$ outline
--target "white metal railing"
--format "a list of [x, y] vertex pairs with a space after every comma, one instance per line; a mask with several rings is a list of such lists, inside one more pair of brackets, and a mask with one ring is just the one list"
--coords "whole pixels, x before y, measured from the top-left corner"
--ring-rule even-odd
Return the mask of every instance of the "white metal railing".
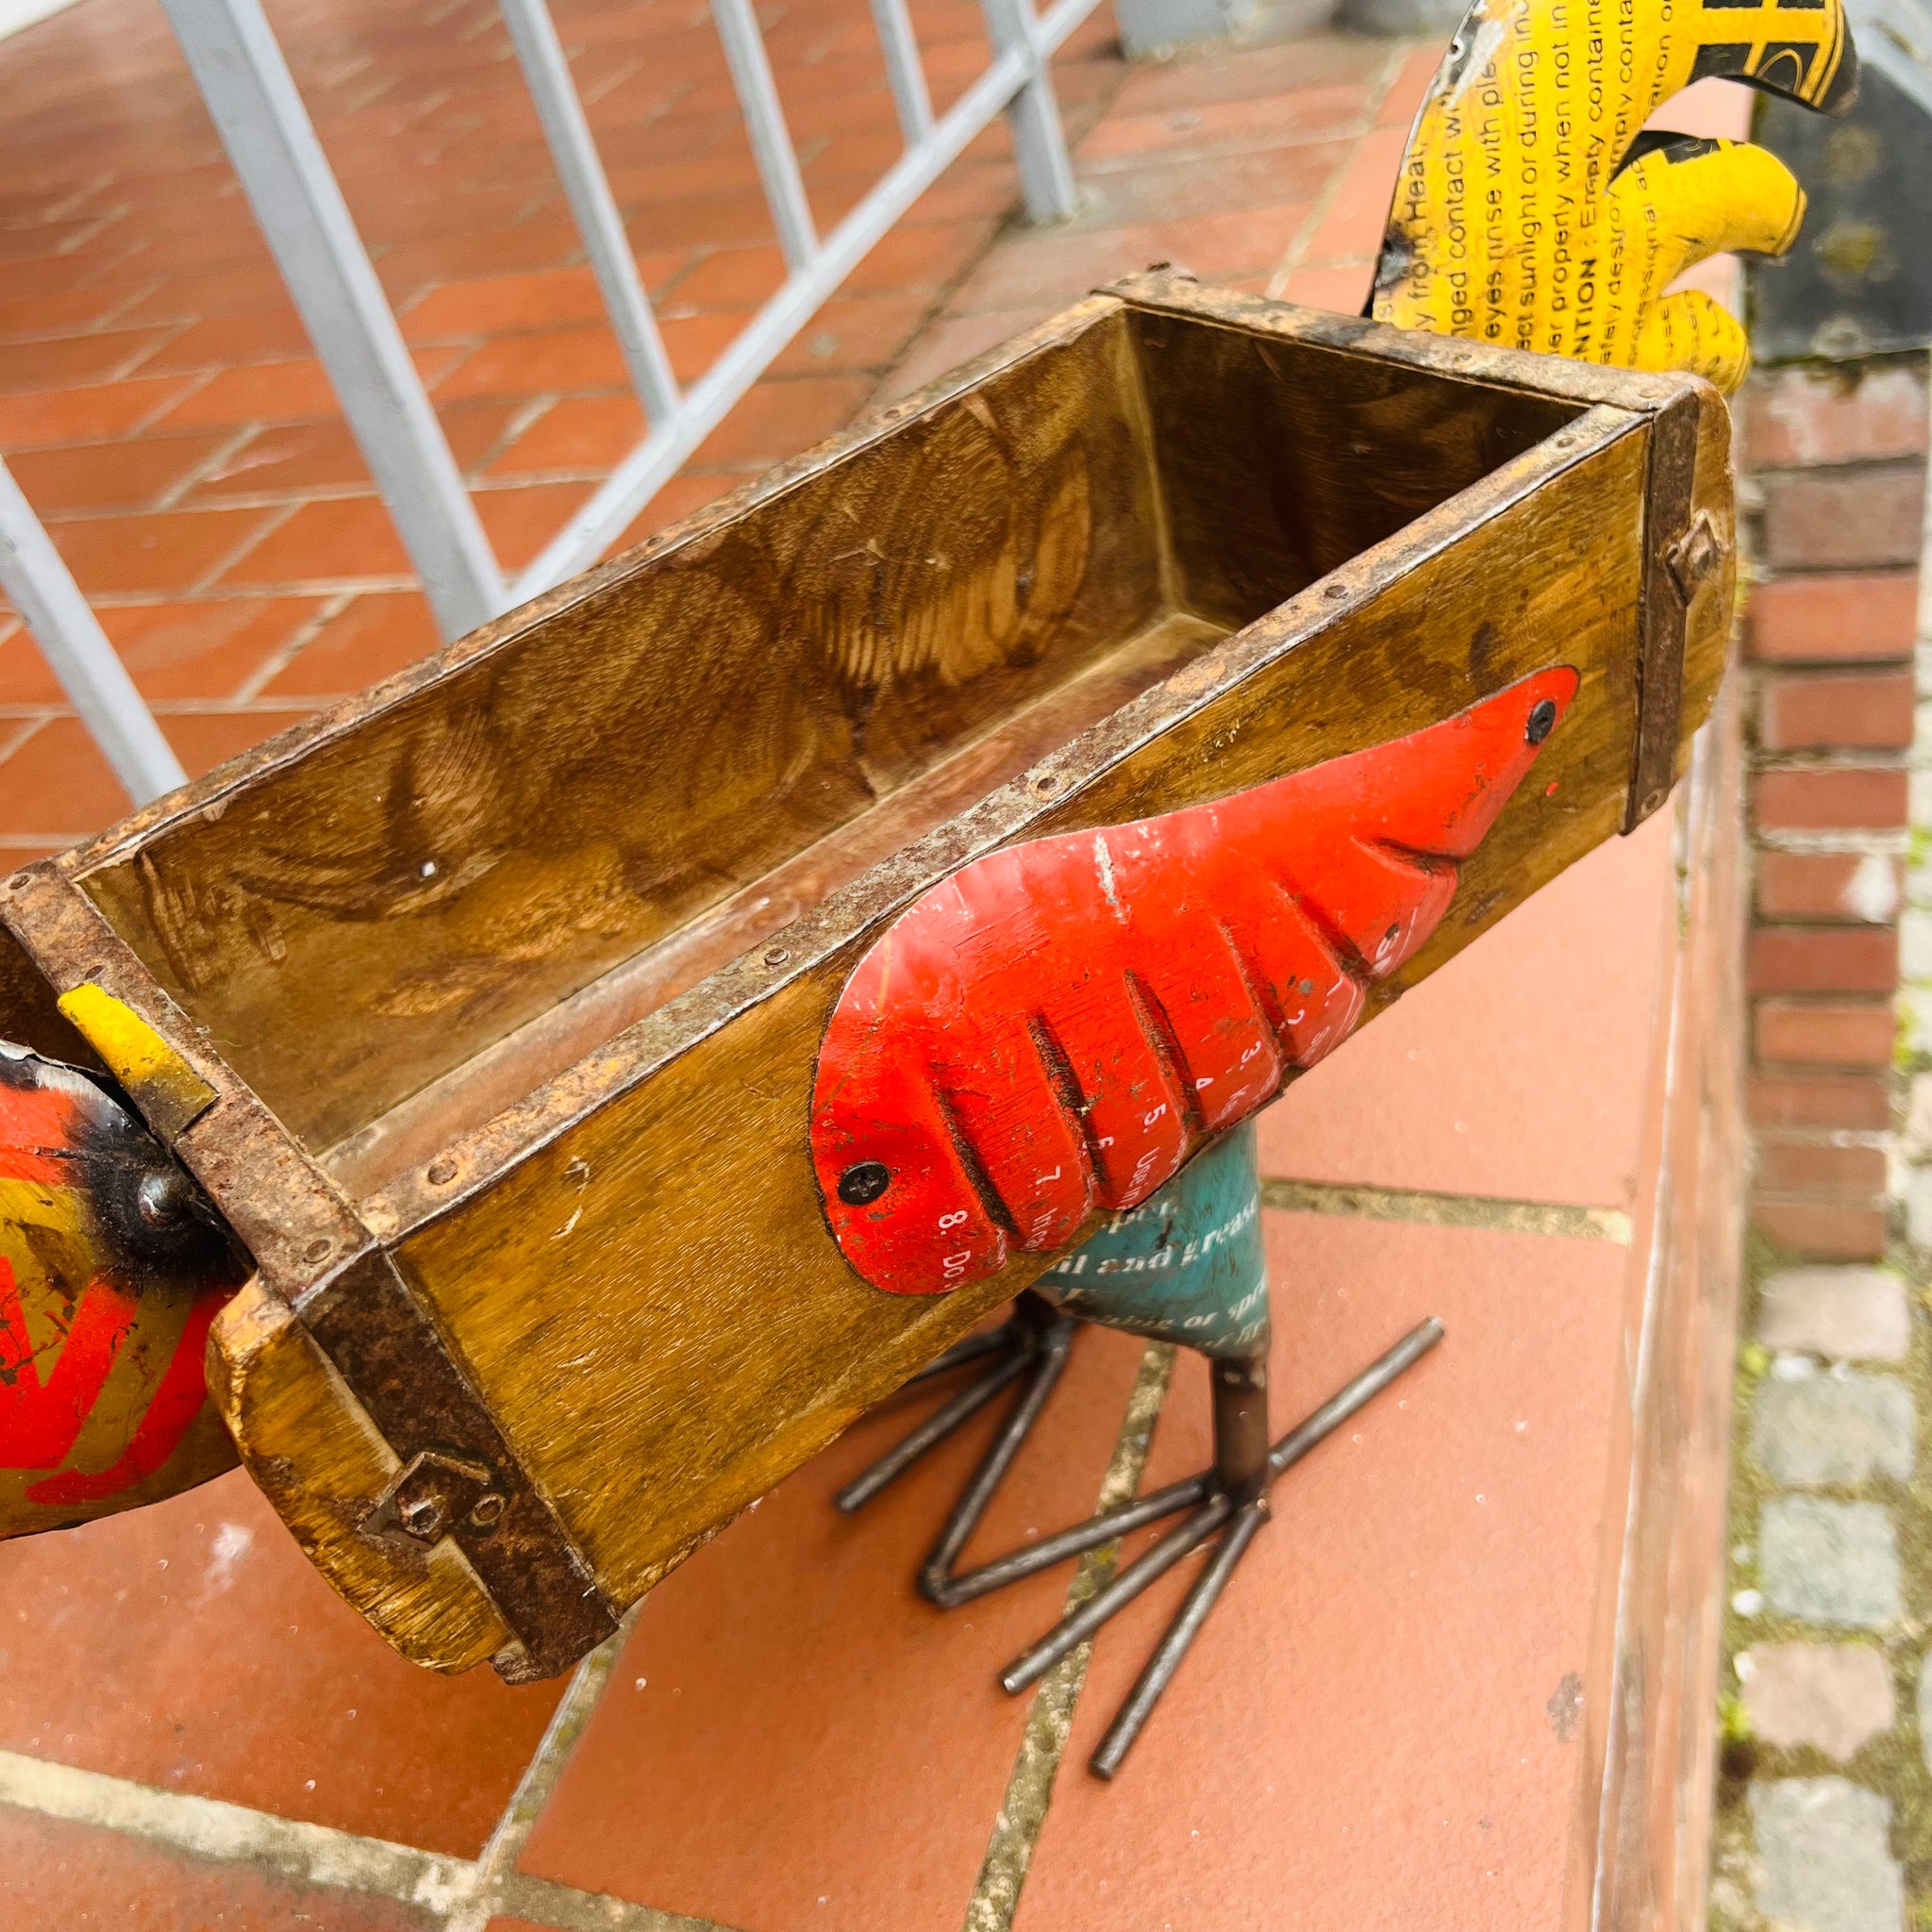
[[[1099, 0], [1057, 0], [1040, 16], [1029, 0], [981, 0], [994, 54], [990, 66], [941, 116], [934, 113], [906, 0], [869, 0], [905, 147], [901, 157], [829, 235], [818, 234], [752, 0], [711, 0], [711, 8], [788, 272], [785, 282], [699, 380], [678, 385], [546, 0], [497, 0], [647, 425], [646, 434], [524, 572], [507, 582], [259, 0], [162, 0], [196, 82], [445, 637], [456, 638], [593, 562], [703, 441], [870, 250], [993, 118], [1008, 115], [1025, 209], [1041, 223], [1074, 212], [1074, 183], [1047, 61]], [[182, 770], [25, 499], [0, 465], [0, 583], [28, 624], [109, 762], [139, 803], [182, 783]]]

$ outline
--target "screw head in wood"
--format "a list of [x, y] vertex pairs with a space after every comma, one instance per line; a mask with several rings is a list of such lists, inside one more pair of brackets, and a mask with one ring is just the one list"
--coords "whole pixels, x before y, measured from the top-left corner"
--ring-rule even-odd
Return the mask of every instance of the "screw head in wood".
[[774, 946], [767, 949], [763, 955], [763, 962], [769, 967], [781, 967], [789, 961], [791, 956], [788, 949], [781, 946]]
[[1547, 698], [1539, 702], [1531, 710], [1525, 727], [1525, 741], [1533, 745], [1539, 745], [1546, 740], [1554, 728], [1558, 714], [1554, 701]]
[[841, 1200], [850, 1206], [863, 1207], [876, 1200], [887, 1191], [891, 1179], [891, 1171], [881, 1162], [870, 1160], [858, 1163], [847, 1169], [839, 1178], [836, 1191]]

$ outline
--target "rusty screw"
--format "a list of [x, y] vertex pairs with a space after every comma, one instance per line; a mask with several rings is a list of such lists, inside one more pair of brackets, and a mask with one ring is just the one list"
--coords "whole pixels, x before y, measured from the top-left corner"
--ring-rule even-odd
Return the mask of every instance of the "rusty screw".
[[408, 1534], [425, 1542], [434, 1541], [441, 1530], [444, 1519], [444, 1507], [441, 1501], [429, 1496], [417, 1496], [403, 1502], [397, 1511], [399, 1522]]

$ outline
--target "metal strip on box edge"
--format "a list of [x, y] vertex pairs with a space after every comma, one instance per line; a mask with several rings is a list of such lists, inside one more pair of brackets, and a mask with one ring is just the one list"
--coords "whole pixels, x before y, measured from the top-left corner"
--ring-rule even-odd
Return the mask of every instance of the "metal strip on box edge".
[[448, 1529], [528, 1654], [528, 1671], [500, 1659], [495, 1668], [510, 1681], [554, 1674], [567, 1668], [616, 1629], [618, 1617], [546, 1501], [540, 1495], [422, 1305], [385, 1251], [371, 1247], [304, 1299], [296, 1311], [405, 1465], [425, 1450], [450, 1452], [483, 1464], [497, 1476], [506, 1504], [488, 1524], [454, 1524]]
[[1652, 418], [1644, 514], [1643, 556], [1645, 575], [1641, 594], [1637, 677], [1637, 714], [1630, 786], [1624, 832], [1630, 832], [1667, 800], [1674, 779], [1689, 606], [1670, 569], [1669, 552], [1689, 527], [1692, 510], [1701, 404], [1697, 391], [1677, 395]]

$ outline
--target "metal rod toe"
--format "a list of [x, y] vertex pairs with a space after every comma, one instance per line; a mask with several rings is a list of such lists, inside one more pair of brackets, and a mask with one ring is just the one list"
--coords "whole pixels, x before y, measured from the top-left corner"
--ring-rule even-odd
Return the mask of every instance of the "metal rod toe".
[[1220, 1597], [1235, 1569], [1269, 1513], [1266, 1497], [1257, 1497], [1241, 1506], [1193, 1586], [1090, 1761], [1091, 1770], [1102, 1779], [1112, 1779]]
[[1030, 1369], [1026, 1385], [947, 1520], [919, 1576], [921, 1591], [942, 1608], [954, 1603], [952, 1569], [985, 1512], [1019, 1450], [1033, 1428], [1065, 1366], [1075, 1324], [1062, 1320], [1042, 1334], [1023, 1364]]
[[921, 1457], [951, 1435], [1030, 1367], [1030, 1355], [1016, 1350], [955, 1395], [893, 1447], [836, 1493], [833, 1504], [841, 1513], [852, 1514], [874, 1497]]
[[949, 1579], [943, 1607], [953, 1607], [1045, 1570], [1111, 1541], [1131, 1531], [1203, 1502], [1212, 1484], [1205, 1473], [1142, 1496]]
[[1028, 1687], [1186, 1556], [1214, 1535], [1233, 1512], [1234, 1505], [1225, 1494], [1214, 1494], [1135, 1561], [1118, 1573], [1109, 1583], [1019, 1657], [1000, 1676], [1001, 1685], [1011, 1695]]

